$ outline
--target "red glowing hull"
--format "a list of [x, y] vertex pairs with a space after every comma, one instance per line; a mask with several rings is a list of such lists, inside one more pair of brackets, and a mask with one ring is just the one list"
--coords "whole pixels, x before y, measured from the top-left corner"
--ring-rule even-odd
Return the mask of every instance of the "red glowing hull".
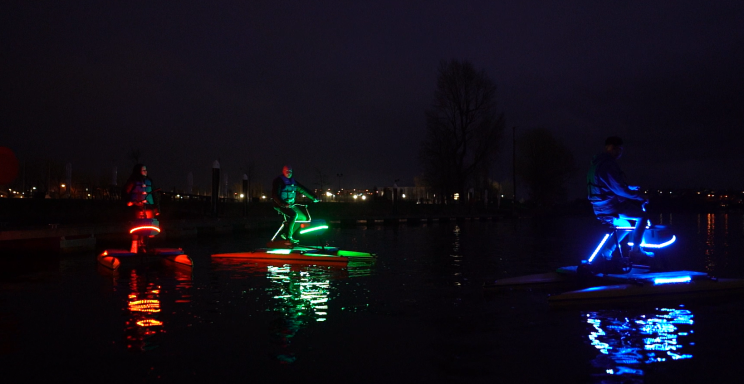
[[174, 263], [181, 266], [193, 267], [193, 262], [189, 256], [183, 253], [183, 250], [179, 248], [156, 248], [145, 254], [141, 254], [133, 253], [128, 250], [114, 249], [107, 250], [98, 256], [98, 262], [103, 266], [111, 270], [116, 270], [122, 264], [120, 259], [138, 256], [145, 257], [150, 256], [159, 257], [164, 260]]

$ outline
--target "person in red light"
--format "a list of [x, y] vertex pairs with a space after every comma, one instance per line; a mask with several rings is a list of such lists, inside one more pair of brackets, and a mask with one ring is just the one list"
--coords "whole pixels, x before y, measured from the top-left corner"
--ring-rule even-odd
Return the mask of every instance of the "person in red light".
[[[136, 164], [133, 168], [132, 173], [126, 183], [123, 190], [124, 198], [127, 202], [127, 206], [134, 208], [134, 219], [150, 219], [160, 214], [158, 209], [157, 209], [153, 195], [152, 180], [148, 176], [148, 171], [146, 166], [142, 164]], [[138, 243], [138, 235], [133, 235], [131, 250], [132, 253], [137, 253]]]
[[305, 214], [301, 210], [295, 206], [295, 202], [297, 191], [316, 202], [320, 201], [317, 197], [305, 187], [293, 178], [293, 168], [289, 165], [285, 165], [282, 170], [282, 174], [273, 180], [272, 187], [272, 198], [275, 210], [285, 216], [286, 224], [280, 237], [293, 243], [298, 243], [298, 240], [293, 239], [293, 235], [295, 230], [295, 224], [298, 219], [306, 220]]

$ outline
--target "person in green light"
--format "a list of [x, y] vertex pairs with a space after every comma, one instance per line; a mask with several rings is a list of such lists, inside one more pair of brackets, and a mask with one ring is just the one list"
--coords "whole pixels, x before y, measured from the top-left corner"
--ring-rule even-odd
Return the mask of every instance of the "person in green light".
[[286, 223], [280, 237], [293, 243], [298, 243], [299, 241], [294, 239], [293, 236], [295, 229], [295, 224], [297, 220], [308, 220], [304, 212], [295, 206], [295, 199], [298, 192], [306, 196], [316, 202], [320, 201], [317, 197], [305, 187], [293, 178], [293, 168], [289, 165], [285, 165], [282, 170], [282, 174], [273, 180], [272, 187], [272, 199], [274, 203], [274, 208], [285, 217]]

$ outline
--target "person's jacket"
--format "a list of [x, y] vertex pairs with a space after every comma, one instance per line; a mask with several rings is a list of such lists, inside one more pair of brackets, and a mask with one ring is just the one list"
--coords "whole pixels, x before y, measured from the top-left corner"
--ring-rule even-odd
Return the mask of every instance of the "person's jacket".
[[297, 192], [301, 193], [306, 196], [314, 200], [318, 200], [311, 191], [299, 183], [293, 178], [287, 178], [281, 175], [275, 178], [272, 184], [272, 199], [275, 205], [279, 207], [286, 207], [295, 203], [296, 196]]
[[610, 153], [602, 152], [594, 157], [591, 162], [591, 166], [587, 175], [587, 185], [588, 199], [592, 203], [595, 213], [600, 214], [605, 214], [614, 213], [616, 206], [624, 201], [628, 199], [645, 201], [645, 199], [639, 191], [633, 190], [629, 187], [625, 180], [624, 174], [620, 169], [615, 158]]
[[[146, 176], [144, 179], [130, 179], [125, 186], [124, 190], [128, 197], [127, 201], [139, 205], [144, 204], [153, 205], [154, 201], [152, 195], [152, 180]], [[143, 194], [143, 192], [147, 192], [147, 194]]]

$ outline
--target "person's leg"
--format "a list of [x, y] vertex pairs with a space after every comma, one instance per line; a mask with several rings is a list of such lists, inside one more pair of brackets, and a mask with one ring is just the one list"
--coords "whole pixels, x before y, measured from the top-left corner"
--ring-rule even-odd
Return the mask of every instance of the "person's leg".
[[[619, 244], [621, 244], [630, 232], [623, 230], [616, 230], [612, 236], [608, 238], [607, 243], [605, 246], [605, 251], [604, 255], [607, 260], [609, 260], [612, 258], [612, 254], [615, 250]], [[614, 238], [617, 236], [617, 239]]]
[[643, 209], [639, 202], [633, 201], [626, 201], [623, 212], [620, 214], [622, 218], [635, 221], [635, 226], [632, 234], [632, 238], [633, 245], [631, 249], [631, 253], [642, 254], [648, 256], [653, 256], [653, 253], [643, 251], [640, 246], [643, 240], [643, 236], [645, 231], [648, 218], [648, 214]]
[[294, 240], [293, 235], [295, 231], [296, 222], [299, 216], [300, 217], [305, 217], [297, 207], [292, 207], [291, 210], [291, 215], [289, 215], [288, 220], [289, 224], [288, 225], [288, 232], [287, 236], [288, 240], [292, 241]]
[[[135, 205], [131, 207], [132, 209], [132, 214], [135, 220], [137, 220], [143, 218], [143, 214], [142, 207], [140, 206]], [[139, 236], [137, 235], [132, 235], [132, 242], [130, 248], [130, 252], [132, 253], [136, 253], [138, 252], [139, 240]]]
[[139, 239], [138, 235], [132, 235], [132, 241], [130, 249], [131, 254], [132, 253], [137, 253], [138, 251], [138, 247]]
[[287, 208], [277, 207], [275, 205], [274, 209], [283, 216], [283, 224], [282, 222], [283, 227], [281, 227], [276, 236], [278, 236], [283, 239], [288, 239], [289, 227], [290, 221], [289, 223], [289, 218], [292, 214], [292, 210]]
[[632, 236], [633, 246], [631, 251], [640, 251], [640, 245], [643, 239], [643, 235], [645, 231], [647, 218], [645, 215], [641, 215], [641, 216], [637, 218], [636, 224]]
[[619, 207], [606, 207], [600, 210], [595, 207], [595, 214], [599, 220], [603, 222], [608, 229], [609, 235], [605, 241], [600, 252], [602, 257], [607, 260], [611, 260], [614, 252], [618, 245], [621, 244], [629, 232], [626, 230], [618, 230], [616, 229], [618, 225], [622, 226], [618, 221], [620, 218]]

